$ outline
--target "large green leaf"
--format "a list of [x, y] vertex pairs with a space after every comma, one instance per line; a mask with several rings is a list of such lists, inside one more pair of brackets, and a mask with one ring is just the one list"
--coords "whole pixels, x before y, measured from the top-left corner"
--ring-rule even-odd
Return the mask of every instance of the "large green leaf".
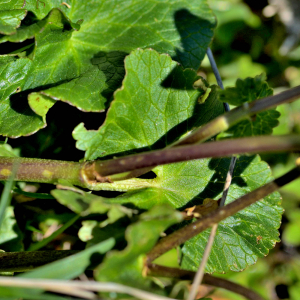
[[[8, 123], [10, 118], [18, 119], [19, 127], [5, 128], [0, 128], [0, 134], [15, 137], [32, 133], [45, 126], [45, 115], [47, 111], [43, 112], [43, 118], [33, 113], [27, 105], [27, 95], [31, 92], [39, 92], [57, 100], [65, 101], [85, 111], [102, 111], [105, 107], [106, 100], [111, 98], [113, 91], [120, 86], [124, 74], [123, 59], [129, 52], [138, 47], [152, 47], [160, 52], [167, 53], [174, 57], [185, 66], [197, 69], [211, 40], [215, 24], [215, 20], [205, 0], [179, 1], [123, 1], [119, 0], [107, 2], [99, 0], [87, 3], [80, 1], [72, 1], [71, 8], [61, 5], [61, 1], [26, 1], [25, 8], [31, 13], [35, 14], [40, 21], [36, 21], [32, 18], [27, 26], [21, 26], [15, 34], [3, 36], [2, 42], [7, 40], [19, 42], [27, 38], [35, 37], [35, 47], [26, 50], [21, 56], [27, 55], [34, 60], [30, 62], [23, 61], [30, 70], [21, 83], [22, 93], [15, 97], [13, 89], [5, 98], [0, 98], [0, 104], [5, 103], [7, 111], [5, 115], [0, 115], [2, 121]], [[0, 9], [20, 9], [25, 2], [11, 1], [0, 7]], [[6, 103], [16, 98], [25, 106], [11, 111]], [[80, 89], [81, 84], [85, 85], [85, 90], [78, 93], [73, 87]], [[75, 22], [84, 20], [79, 31], [79, 25], [71, 22], [68, 18]], [[90, 77], [94, 77], [90, 85], [84, 84]], [[23, 69], [16, 66], [15, 73]], [[95, 68], [99, 69], [97, 74]], [[54, 9], [49, 13], [50, 8]]]
[[77, 142], [77, 147], [82, 150], [86, 150], [85, 158], [89, 160], [118, 153], [122, 154], [133, 149], [149, 150], [158, 148], [162, 148], [193, 128], [201, 125], [223, 112], [223, 105], [216, 100], [216, 93], [214, 89], [204, 104], [198, 104], [198, 98], [205, 91], [199, 91], [192, 86], [198, 78], [196, 72], [190, 69], [183, 69], [167, 55], [161, 55], [153, 50], [135, 50], [125, 60], [126, 74], [122, 88], [116, 92], [115, 97], [107, 114], [105, 122], [98, 131], [87, 131], [81, 123], [72, 133]]
[[[279, 241], [277, 229], [280, 225], [281, 215], [283, 211], [280, 205], [280, 193], [274, 193], [257, 203], [222, 222], [218, 230], [211, 257], [207, 265], [207, 272], [226, 272], [230, 270], [239, 271], [256, 262], [257, 258], [268, 254], [268, 250], [274, 247], [275, 243]], [[199, 204], [206, 198], [218, 199], [221, 197], [230, 159], [206, 159], [163, 166], [153, 169], [157, 176], [153, 181], [153, 187], [127, 193], [114, 199], [114, 203], [124, 204], [129, 203], [144, 209], [166, 202], [176, 208], [184, 208]], [[257, 157], [240, 157], [236, 165], [233, 181], [229, 191], [227, 202], [230, 202], [271, 180], [271, 173], [269, 167]], [[183, 266], [188, 269], [197, 270], [209, 235], [209, 230], [184, 244], [183, 253]]]
[[112, 281], [135, 287], [150, 289], [151, 280], [143, 275], [144, 273], [146, 253], [151, 250], [163, 232], [170, 226], [181, 221], [182, 219], [182, 215], [167, 205], [159, 205], [144, 213], [139, 217], [139, 221], [129, 226], [126, 230], [127, 247], [121, 251], [113, 251], [108, 253], [103, 263], [95, 270], [95, 278], [100, 281]]
[[[228, 87], [224, 90], [219, 90], [219, 99], [232, 105], [238, 106], [244, 103], [249, 103], [262, 98], [269, 96], [273, 94], [273, 90], [269, 87], [266, 81], [266, 76], [262, 74], [252, 78], [248, 77], [245, 79], [237, 79], [235, 87]], [[280, 113], [274, 109], [272, 109], [267, 111], [259, 113], [251, 120], [245, 120], [240, 122], [232, 127], [226, 131], [225, 136], [228, 137], [238, 137], [249, 136], [264, 135], [271, 134], [274, 128], [279, 124], [278, 120]]]
[[[203, 105], [198, 103], [199, 92], [192, 88], [193, 83], [197, 77], [191, 70], [184, 70], [172, 62], [170, 58], [150, 50], [136, 50], [126, 60], [126, 75], [122, 89], [115, 94], [115, 99], [111, 106], [104, 124], [98, 131], [86, 131], [81, 124], [75, 129], [74, 136], [79, 140], [78, 145], [87, 150], [86, 157], [94, 159], [100, 156], [116, 155], [164, 146], [172, 142], [174, 138], [172, 134], [176, 132], [176, 137], [187, 132], [193, 126], [205, 123], [215, 116], [211, 112], [212, 103], [218, 108], [219, 103], [215, 101], [215, 89], [210, 94]], [[222, 159], [203, 159], [157, 167], [153, 169], [156, 178], [148, 180], [148, 186], [137, 190], [128, 192], [112, 200], [115, 203], [125, 204], [129, 203], [143, 209], [148, 209], [160, 204], [168, 204], [181, 209], [202, 203], [205, 198], [211, 198], [217, 200], [221, 196], [230, 161], [229, 157]], [[268, 251], [278, 239], [278, 229], [282, 211], [279, 204], [280, 200], [279, 194], [276, 193], [225, 221], [221, 225], [216, 239], [220, 243], [212, 249], [222, 257], [226, 256], [229, 260], [221, 264], [210, 261], [207, 268], [211, 271], [225, 272], [229, 270], [240, 270], [255, 262], [258, 256], [266, 255]], [[270, 170], [267, 164], [260, 161], [260, 157], [241, 157], [238, 161], [235, 170], [233, 184], [229, 192], [229, 202], [271, 180]], [[192, 269], [196, 266], [188, 263], [188, 253], [193, 253], [189, 256], [201, 258], [202, 248], [189, 241], [184, 247], [185, 255], [183, 260], [185, 267]], [[239, 252], [230, 254], [220, 241], [229, 241], [227, 245]], [[199, 236], [203, 248], [207, 237], [206, 233]], [[271, 212], [272, 216], [261, 214], [263, 206], [266, 211]], [[166, 69], [166, 73], [161, 74], [159, 65]], [[151, 72], [143, 73], [149, 63]], [[244, 253], [252, 253], [248, 258]], [[237, 243], [242, 247], [238, 251]], [[166, 68], [168, 61], [170, 68]], [[219, 107], [219, 114], [223, 109]], [[163, 89], [162, 85], [169, 86]], [[244, 255], [242, 260], [240, 253]]]
[[[23, 9], [32, 12], [39, 19], [41, 19], [45, 17], [49, 12], [52, 8], [58, 7], [65, 12], [69, 10], [69, 8], [65, 5], [63, 5], [61, 0], [29, 0], [31, 1], [25, 0], [2, 0], [0, 4], [0, 11], [3, 10], [15, 10], [13, 9], [19, 10]], [[69, 5], [72, 4], [70, 0], [63, 1]]]
[[[280, 241], [277, 229], [280, 227], [283, 210], [280, 205], [281, 199], [280, 194], [277, 192], [266, 197], [260, 201], [221, 222], [219, 226], [212, 250], [206, 268], [206, 272], [217, 272], [240, 271], [255, 263], [258, 257], [262, 257], [267, 255], [270, 249], [274, 247], [275, 243]], [[243, 195], [248, 193], [271, 180], [271, 172], [269, 166], [257, 157], [239, 157], [234, 173], [233, 181], [228, 194], [227, 203], [231, 202]], [[183, 252], [182, 266], [188, 269], [197, 270], [203, 254], [210, 230], [206, 231], [186, 242], [182, 250]], [[226, 175], [225, 169], [221, 177]], [[216, 168], [217, 173], [221, 168]]]

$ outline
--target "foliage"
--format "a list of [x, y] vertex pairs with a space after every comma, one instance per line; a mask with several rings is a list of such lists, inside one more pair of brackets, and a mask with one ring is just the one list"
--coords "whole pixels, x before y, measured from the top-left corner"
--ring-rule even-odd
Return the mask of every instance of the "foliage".
[[[237, 107], [274, 94], [263, 74], [236, 80], [235, 86], [222, 90], [213, 84], [196, 84], [202, 80], [199, 67], [212, 40], [216, 24], [216, 19], [206, 0], [153, 1], [149, 0], [80, 1], [76, 0], [63, 2], [55, 0], [35, 1], [11, 0], [0, 4], [0, 41], [6, 50], [0, 57], [0, 135], [10, 138], [0, 145], [0, 157], [25, 156], [30, 139], [36, 139], [38, 146], [29, 156], [64, 160], [67, 154], [86, 165], [95, 160], [105, 160], [170, 147], [176, 142], [224, 113], [223, 101]], [[184, 210], [201, 205], [206, 198], [217, 200], [221, 197], [231, 158], [217, 158], [213, 157], [158, 166], [140, 177], [115, 183], [88, 182], [91, 191], [73, 186], [69, 181], [57, 180], [57, 188], [44, 184], [17, 183], [12, 205], [1, 210], [4, 215], [0, 230], [0, 248], [8, 252], [18, 251], [26, 256], [29, 250], [42, 248], [54, 251], [68, 246], [82, 251], [15, 277], [22, 278], [74, 279], [84, 273], [100, 282], [114, 282], [168, 296], [173, 294], [176, 286], [147, 275], [147, 255], [163, 235], [175, 232], [187, 224], [196, 222], [196, 217], [184, 220]], [[282, 212], [280, 193], [276, 192], [221, 222], [206, 267], [207, 273], [241, 271], [257, 262], [257, 258], [266, 256], [278, 240]], [[273, 179], [269, 166], [258, 155], [238, 157], [226, 204], [268, 183]], [[251, 119], [243, 120], [211, 140], [272, 134], [273, 128], [278, 125], [279, 112], [274, 108], [260, 113]], [[209, 234], [207, 230], [183, 243], [179, 252], [180, 268], [195, 272], [201, 260]], [[2, 299], [14, 299], [18, 297], [25, 299], [68, 299], [43, 290], [0, 287]], [[289, 243], [299, 244], [299, 238], [292, 235], [298, 223], [296, 212], [288, 217], [293, 221], [282, 238]], [[227, 43], [221, 36], [217, 33], [217, 43]], [[69, 144], [71, 133], [76, 143], [76, 148]], [[65, 141], [55, 141], [60, 133]], [[8, 171], [4, 166], [1, 170], [2, 177]], [[114, 298], [114, 294], [102, 294], [108, 298]], [[256, 18], [248, 23], [255, 27]], [[222, 20], [221, 26], [225, 26], [227, 20]], [[23, 142], [12, 141], [17, 137]], [[58, 125], [61, 120], [68, 124]], [[7, 190], [11, 181], [6, 181]], [[72, 128], [65, 132], [68, 125]]]

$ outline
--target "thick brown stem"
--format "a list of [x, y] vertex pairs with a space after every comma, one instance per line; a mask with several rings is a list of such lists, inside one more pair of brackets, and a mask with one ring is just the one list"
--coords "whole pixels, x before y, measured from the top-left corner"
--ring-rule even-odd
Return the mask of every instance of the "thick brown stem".
[[272, 193], [284, 185], [292, 181], [300, 176], [300, 167], [296, 167], [296, 168], [275, 180], [243, 196], [231, 203], [205, 216], [199, 220], [184, 227], [178, 230], [166, 237], [160, 240], [152, 250], [148, 253], [147, 258], [148, 264], [164, 253], [182, 244], [188, 240], [202, 232], [213, 225], [220, 222], [226, 218], [233, 215], [239, 211]]

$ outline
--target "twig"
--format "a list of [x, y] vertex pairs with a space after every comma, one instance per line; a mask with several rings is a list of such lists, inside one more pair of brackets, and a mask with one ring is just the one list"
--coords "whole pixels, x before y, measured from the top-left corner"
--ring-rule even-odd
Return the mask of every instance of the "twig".
[[[245, 297], [246, 299], [253, 300], [265, 300], [261, 296], [252, 290], [249, 289], [238, 284], [225, 279], [220, 278], [207, 274], [205, 274], [203, 278], [203, 283], [213, 286], [222, 288], [228, 290]], [[148, 264], [148, 270], [147, 275], [150, 276], [164, 277], [177, 278], [184, 280], [192, 280], [195, 276], [195, 272], [174, 268], [167, 267], [154, 264]]]
[[221, 207], [197, 221], [190, 224], [174, 232], [168, 236], [161, 239], [151, 251], [147, 254], [147, 262], [149, 263], [164, 253], [180, 245], [186, 241], [197, 235], [213, 225], [220, 222], [228, 217], [233, 215], [239, 211], [258, 201], [277, 190], [281, 187], [299, 177], [300, 175], [300, 167], [298, 166], [281, 177], [280, 177], [269, 183], [245, 195], [225, 206]]
[[[139, 299], [146, 300], [176, 300], [172, 298], [169, 298], [154, 294], [138, 289], [115, 283], [107, 283], [87, 281], [64, 281], [60, 280], [38, 279], [33, 279], [13, 277], [14, 278], [2, 276], [4, 277], [0, 277], [0, 286], [11, 287], [36, 288], [43, 289], [49, 291], [70, 295], [82, 297], [78, 293], [82, 293], [85, 291], [106, 292], [110, 292], [123, 293], [133, 296]], [[85, 297], [85, 299], [95, 299], [93, 298], [89, 298]]]

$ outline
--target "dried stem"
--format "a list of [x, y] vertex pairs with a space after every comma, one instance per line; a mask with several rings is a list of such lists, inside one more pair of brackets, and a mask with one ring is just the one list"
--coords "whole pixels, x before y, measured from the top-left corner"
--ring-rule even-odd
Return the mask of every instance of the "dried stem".
[[[203, 278], [203, 283], [228, 290], [245, 297], [246, 299], [253, 300], [265, 300], [255, 292], [247, 288], [235, 283], [225, 279], [219, 278], [206, 274], [205, 274]], [[147, 275], [152, 276], [163, 277], [178, 278], [184, 280], [191, 280], [195, 277], [195, 272], [174, 268], [167, 267], [154, 264], [149, 264], [148, 269]]]
[[160, 240], [152, 250], [148, 253], [147, 258], [148, 264], [167, 251], [178, 246], [212, 226], [233, 215], [239, 211], [258, 201], [268, 195], [279, 189], [279, 188], [292, 181], [300, 176], [300, 167], [298, 166], [284, 175], [269, 183], [243, 196], [224, 207], [221, 207], [197, 221], [186, 226], [178, 230], [166, 237]]
[[86, 299], [99, 299], [95, 295], [90, 293], [91, 291], [100, 292], [111, 292], [127, 294], [132, 296], [138, 299], [147, 300], [177, 300], [154, 294], [138, 289], [115, 283], [106, 282], [108, 283], [89, 281], [73, 281], [59, 280], [41, 279], [37, 279], [14, 277], [8, 277], [2, 276], [0, 279], [0, 286], [9, 287], [18, 287], [27, 288], [42, 289], [48, 291], [69, 295], [71, 295]]

